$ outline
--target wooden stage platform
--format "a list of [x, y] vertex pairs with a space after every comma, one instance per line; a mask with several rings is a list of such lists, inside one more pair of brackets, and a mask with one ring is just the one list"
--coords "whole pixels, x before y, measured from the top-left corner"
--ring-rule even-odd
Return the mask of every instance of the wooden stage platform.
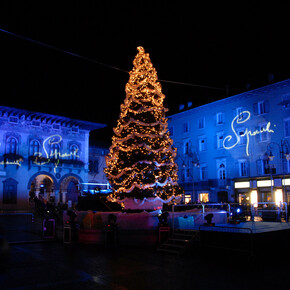
[[212, 227], [201, 225], [203, 226], [198, 226], [197, 225], [196, 230], [210, 231], [229, 232], [250, 233], [254, 234], [270, 232], [281, 231], [290, 230], [290, 222], [253, 222], [250, 221], [246, 222], [242, 222], [238, 224], [217, 224], [214, 226], [210, 226]]

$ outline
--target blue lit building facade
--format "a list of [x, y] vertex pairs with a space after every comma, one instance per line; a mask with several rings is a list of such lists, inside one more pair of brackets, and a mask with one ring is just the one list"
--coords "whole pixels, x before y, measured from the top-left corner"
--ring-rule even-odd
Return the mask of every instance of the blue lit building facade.
[[286, 80], [211, 103], [169, 116], [169, 129], [178, 151], [176, 160], [179, 167], [179, 184], [184, 187], [186, 195], [191, 197], [192, 201], [205, 202], [237, 202], [244, 203], [271, 202], [290, 202], [290, 157], [289, 153], [290, 135], [290, 80]]
[[36, 196], [41, 199], [57, 203], [60, 202], [66, 203], [69, 199], [73, 202], [77, 201], [79, 183], [88, 182], [89, 170], [89, 131], [105, 127], [105, 125], [58, 116], [7, 107], [0, 106], [0, 210], [16, 210], [27, 209], [29, 206], [29, 196]]

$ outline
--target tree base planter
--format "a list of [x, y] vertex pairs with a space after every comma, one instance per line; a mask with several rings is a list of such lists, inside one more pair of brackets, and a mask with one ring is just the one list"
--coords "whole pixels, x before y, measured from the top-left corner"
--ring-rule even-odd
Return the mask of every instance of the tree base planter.
[[154, 198], [144, 198], [143, 200], [132, 198], [126, 198], [118, 202], [124, 205], [124, 209], [127, 210], [147, 210], [149, 211], [162, 210], [163, 206], [163, 201], [161, 198], [157, 197], [152, 197]]
[[101, 244], [103, 241], [103, 231], [100, 229], [79, 229], [78, 240], [80, 243], [91, 244]]

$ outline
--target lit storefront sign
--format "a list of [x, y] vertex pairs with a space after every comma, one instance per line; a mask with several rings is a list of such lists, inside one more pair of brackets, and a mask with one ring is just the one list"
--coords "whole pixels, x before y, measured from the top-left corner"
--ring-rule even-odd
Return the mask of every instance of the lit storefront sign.
[[257, 187], [270, 187], [274, 185], [274, 184], [273, 180], [258, 180], [257, 183]]
[[[241, 137], [247, 136], [246, 137], [246, 155], [249, 156], [249, 149], [250, 137], [253, 137], [259, 134], [265, 133], [266, 132], [270, 133], [274, 133], [274, 130], [271, 129], [271, 122], [268, 122], [265, 127], [259, 130], [252, 131], [247, 128], [245, 130], [243, 134], [239, 135], [236, 130], [236, 125], [242, 124], [246, 122], [250, 119], [251, 113], [248, 111], [244, 111], [240, 114], [239, 114], [232, 120], [231, 125], [232, 135], [230, 135], [226, 136], [223, 142], [223, 147], [228, 150], [229, 150], [235, 147], [240, 143]], [[234, 142], [234, 144], [230, 146], [225, 145], [232, 142]], [[243, 116], [242, 118], [239, 116]]]
[[248, 181], [244, 181], [246, 182], [235, 182], [235, 188], [238, 189], [245, 188], [249, 188], [250, 186], [250, 182]]
[[282, 185], [285, 186], [289, 186], [290, 184], [290, 179], [282, 179]]

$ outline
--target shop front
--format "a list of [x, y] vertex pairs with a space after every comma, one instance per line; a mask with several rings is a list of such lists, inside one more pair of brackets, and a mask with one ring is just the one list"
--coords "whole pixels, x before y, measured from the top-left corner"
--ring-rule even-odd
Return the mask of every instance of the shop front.
[[270, 203], [274, 203], [278, 206], [282, 203], [287, 203], [288, 206], [290, 202], [290, 175], [284, 176], [275, 176], [263, 178], [242, 179], [238, 179], [234, 180], [235, 194], [235, 202], [240, 204], [244, 204], [253, 205], [255, 208], [260, 202], [265, 204]]

